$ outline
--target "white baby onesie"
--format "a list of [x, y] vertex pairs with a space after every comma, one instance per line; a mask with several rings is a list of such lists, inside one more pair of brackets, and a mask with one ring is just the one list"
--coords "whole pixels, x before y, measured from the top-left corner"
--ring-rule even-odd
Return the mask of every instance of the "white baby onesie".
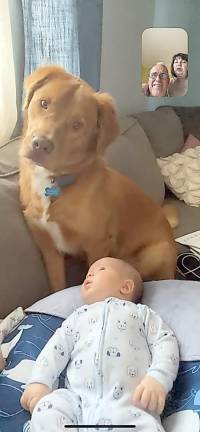
[[178, 370], [179, 356], [177, 341], [173, 333], [156, 313], [145, 305], [137, 304], [115, 298], [107, 298], [106, 300], [90, 305], [82, 306], [66, 319], [44, 348], [38, 357], [29, 383], [44, 383], [52, 389], [58, 377], [67, 365], [66, 374], [66, 389], [59, 389], [41, 399], [34, 409], [31, 424], [31, 432], [46, 431], [50, 432], [67, 430], [67, 425], [74, 425], [76, 430], [76, 425], [94, 425], [94, 430], [105, 430], [117, 432], [117, 425], [131, 426], [123, 430], [140, 432], [163, 431], [159, 417], [138, 408], [133, 405], [132, 397], [134, 390], [146, 373], [157, 379], [165, 388], [167, 392], [171, 389]]

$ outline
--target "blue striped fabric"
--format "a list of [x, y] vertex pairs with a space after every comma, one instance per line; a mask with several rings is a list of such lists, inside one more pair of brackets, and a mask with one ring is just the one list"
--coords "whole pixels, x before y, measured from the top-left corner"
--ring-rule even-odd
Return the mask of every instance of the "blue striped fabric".
[[53, 63], [60, 64], [72, 73], [76, 75], [80, 75], [79, 56], [79, 47], [77, 21], [77, 0], [22, 0], [24, 23], [25, 45], [25, 75], [29, 74], [35, 69], [42, 64], [48, 64]]
[[74, 75], [80, 76], [96, 89], [99, 90], [100, 82], [101, 48], [103, 4], [103, 0], [22, 0], [24, 23], [25, 49], [25, 77], [39, 66], [45, 64], [50, 64], [54, 63], [62, 66]]

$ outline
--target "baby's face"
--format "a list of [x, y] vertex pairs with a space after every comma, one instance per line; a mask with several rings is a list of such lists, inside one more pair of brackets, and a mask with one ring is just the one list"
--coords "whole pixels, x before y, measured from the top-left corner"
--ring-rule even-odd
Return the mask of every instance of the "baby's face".
[[103, 258], [95, 262], [90, 268], [82, 285], [81, 290], [81, 294], [83, 299], [85, 303], [90, 304], [99, 301], [101, 301], [108, 297], [118, 297], [120, 294], [120, 289], [124, 281], [124, 278], [121, 273], [116, 263], [112, 263], [112, 259], [107, 258]]

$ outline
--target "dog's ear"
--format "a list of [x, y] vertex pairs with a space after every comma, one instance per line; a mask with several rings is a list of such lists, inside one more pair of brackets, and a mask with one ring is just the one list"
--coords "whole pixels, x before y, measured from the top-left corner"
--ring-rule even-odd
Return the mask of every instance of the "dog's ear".
[[94, 94], [98, 104], [98, 134], [97, 151], [101, 154], [103, 154], [106, 148], [119, 134], [120, 130], [118, 121], [117, 114], [114, 102], [111, 96], [107, 93], [99, 93]]
[[55, 65], [51, 65], [49, 66], [44, 66], [37, 69], [30, 75], [26, 78], [24, 84], [25, 94], [25, 98], [23, 106], [23, 108], [25, 111], [28, 107], [33, 96], [35, 91], [40, 88], [48, 81], [53, 78], [61, 76], [62, 77], [68, 78], [72, 78], [72, 75], [68, 73], [61, 67]]

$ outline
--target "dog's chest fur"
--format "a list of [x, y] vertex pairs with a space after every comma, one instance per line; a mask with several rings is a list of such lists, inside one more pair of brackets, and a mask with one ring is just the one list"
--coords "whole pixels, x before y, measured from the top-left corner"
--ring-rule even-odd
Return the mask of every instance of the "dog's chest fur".
[[51, 202], [51, 198], [45, 195], [45, 187], [51, 187], [52, 185], [50, 177], [54, 175], [43, 167], [36, 166], [34, 170], [32, 181], [32, 187], [35, 192], [39, 195], [41, 201], [41, 205], [43, 209], [42, 217], [36, 221], [38, 226], [48, 231], [49, 234], [53, 240], [57, 249], [61, 252], [71, 254], [76, 254], [76, 249], [74, 245], [70, 245], [65, 239], [62, 233], [58, 223], [49, 221], [50, 214], [49, 213], [49, 209]]

